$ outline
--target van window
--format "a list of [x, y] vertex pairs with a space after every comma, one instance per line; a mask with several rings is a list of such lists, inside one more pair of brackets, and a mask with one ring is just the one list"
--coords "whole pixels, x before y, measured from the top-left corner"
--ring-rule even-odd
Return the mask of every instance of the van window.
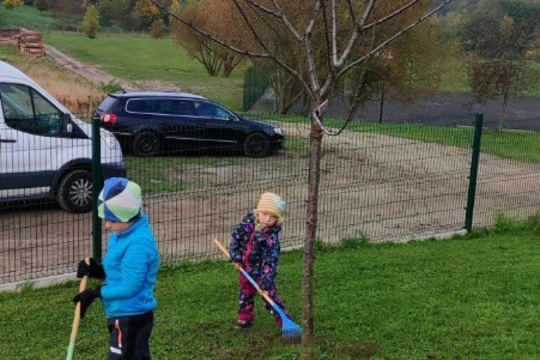
[[61, 134], [62, 130], [63, 113], [40, 94], [30, 87], [18, 84], [10, 84], [2, 83], [0, 86], [0, 96], [5, 123], [11, 128], [33, 134], [42, 135], [53, 136]]

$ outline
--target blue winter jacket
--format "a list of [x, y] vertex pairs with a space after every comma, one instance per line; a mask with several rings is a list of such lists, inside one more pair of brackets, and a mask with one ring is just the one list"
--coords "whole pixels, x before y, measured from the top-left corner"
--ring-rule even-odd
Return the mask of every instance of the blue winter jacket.
[[154, 236], [151, 229], [147, 216], [143, 214], [128, 229], [117, 235], [113, 231], [109, 237], [107, 251], [103, 261], [103, 265], [106, 275], [105, 283], [101, 288], [101, 296], [107, 318], [130, 315], [137, 315], [145, 313], [155, 308], [157, 304], [153, 291], [159, 265], [159, 254]]

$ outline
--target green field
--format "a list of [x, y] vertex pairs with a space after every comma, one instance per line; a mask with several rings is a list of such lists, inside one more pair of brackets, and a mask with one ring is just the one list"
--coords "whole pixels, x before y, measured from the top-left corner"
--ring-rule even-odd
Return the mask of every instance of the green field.
[[33, 30], [37, 30], [44, 32], [52, 29], [56, 29], [56, 22], [48, 11], [44, 11], [42, 15], [38, 10], [31, 6], [16, 7], [11, 11], [7, 10], [2, 6], [0, 6], [0, 28], [15, 28], [22, 27]]
[[[526, 228], [501, 218], [493, 229], [450, 240], [438, 240], [397, 244], [366, 244], [353, 239], [344, 240], [339, 248], [318, 245], [315, 267], [314, 300], [316, 358], [324, 360], [372, 359], [376, 360], [443, 359], [530, 360], [540, 358], [540, 339], [537, 334], [540, 323], [540, 281], [537, 275], [540, 270], [540, 219], [534, 217]], [[228, 262], [203, 261], [197, 264], [183, 263], [161, 267], [156, 288], [158, 305], [151, 345], [154, 358], [161, 360], [237, 359], [268, 360], [293, 360], [300, 353], [300, 344], [282, 340], [279, 329], [257, 300], [257, 319], [253, 327], [241, 332], [233, 328], [237, 304], [237, 277]], [[0, 357], [4, 359], [59, 359], [65, 357], [73, 315], [72, 299], [79, 285], [75, 282], [45, 289], [25, 289], [17, 293], [0, 293], [1, 338]], [[76, 359], [105, 358], [108, 347], [106, 324], [101, 304], [96, 301], [80, 324], [75, 352]], [[301, 302], [302, 250], [283, 253], [277, 280], [278, 290], [296, 321], [301, 322]]]

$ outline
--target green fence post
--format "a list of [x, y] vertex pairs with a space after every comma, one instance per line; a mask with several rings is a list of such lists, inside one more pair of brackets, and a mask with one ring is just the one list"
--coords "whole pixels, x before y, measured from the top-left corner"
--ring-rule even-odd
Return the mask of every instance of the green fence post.
[[102, 175], [101, 166], [101, 143], [99, 118], [93, 118], [92, 121], [92, 201], [93, 205], [92, 210], [92, 234], [93, 242], [92, 240], [93, 258], [100, 264], [102, 257], [102, 239], [101, 232], [102, 222], [98, 215], [97, 206], [97, 202], [99, 194], [102, 188], [102, 183], [101, 179]]
[[474, 135], [472, 147], [472, 154], [469, 179], [468, 193], [464, 227], [468, 233], [472, 231], [474, 208], [476, 189], [477, 185], [478, 167], [481, 144], [481, 140], [483, 124], [483, 114], [479, 113], [475, 113], [475, 120]]

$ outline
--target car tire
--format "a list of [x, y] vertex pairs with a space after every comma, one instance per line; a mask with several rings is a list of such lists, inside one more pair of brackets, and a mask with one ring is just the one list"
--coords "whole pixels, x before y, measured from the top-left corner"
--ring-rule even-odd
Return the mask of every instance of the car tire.
[[253, 133], [248, 136], [244, 142], [243, 147], [244, 152], [246, 156], [256, 158], [265, 157], [268, 153], [270, 148], [270, 144], [268, 138], [264, 135], [260, 133]]
[[157, 134], [150, 132], [143, 132], [136, 135], [132, 145], [133, 155], [140, 157], [146, 157], [153, 156], [157, 155], [160, 151], [160, 140]]
[[85, 213], [91, 211], [92, 207], [92, 173], [87, 170], [78, 169], [70, 172], [65, 176], [61, 180], [56, 193], [57, 202], [66, 211], [74, 213]]

